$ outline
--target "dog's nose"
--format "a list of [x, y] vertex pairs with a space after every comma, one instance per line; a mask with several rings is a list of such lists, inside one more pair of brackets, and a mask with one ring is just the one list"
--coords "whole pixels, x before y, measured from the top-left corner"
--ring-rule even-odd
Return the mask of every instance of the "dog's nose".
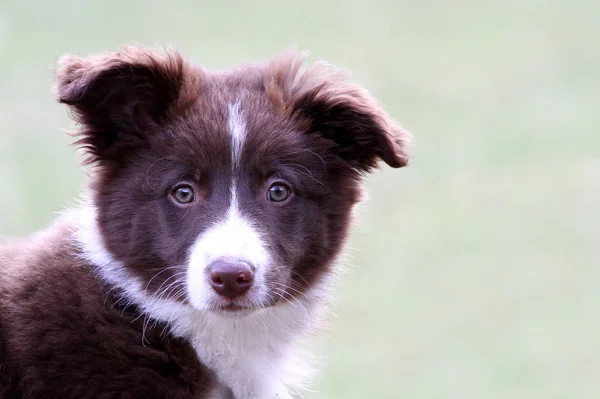
[[219, 294], [232, 299], [242, 295], [248, 291], [252, 285], [254, 277], [253, 269], [248, 263], [241, 261], [223, 261], [219, 260], [212, 263], [210, 267], [210, 279], [212, 288]]

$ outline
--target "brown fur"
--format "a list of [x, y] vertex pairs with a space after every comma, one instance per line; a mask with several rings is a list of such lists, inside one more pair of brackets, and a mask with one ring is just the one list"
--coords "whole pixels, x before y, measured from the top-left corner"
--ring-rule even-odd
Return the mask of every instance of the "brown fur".
[[[393, 167], [406, 166], [408, 134], [393, 122], [365, 90], [348, 81], [344, 74], [321, 63], [300, 71], [302, 58], [289, 52], [266, 64], [248, 65], [232, 71], [214, 72], [190, 65], [176, 51], [160, 55], [142, 47], [126, 47], [119, 51], [83, 59], [67, 55], [58, 61], [57, 92], [59, 101], [68, 105], [80, 126], [77, 144], [86, 151], [88, 163], [94, 166], [90, 197], [97, 210], [97, 225], [107, 250], [153, 293], [184, 269], [167, 268], [171, 265], [185, 265], [187, 253], [196, 238], [225, 214], [230, 199], [229, 182], [236, 181], [241, 213], [250, 216], [280, 264], [289, 267], [270, 270], [269, 282], [287, 287], [283, 295], [271, 295], [268, 307], [306, 292], [329, 272], [347, 237], [352, 207], [359, 201], [362, 174], [372, 170], [380, 159]], [[49, 229], [23, 241], [0, 247], [0, 398], [202, 398], [219, 388], [215, 376], [199, 359], [189, 343], [170, 334], [168, 326], [151, 319], [122, 297], [120, 290], [105, 283], [83, 259], [71, 236], [77, 221], [66, 216]], [[237, 171], [233, 171], [227, 124], [227, 106], [238, 101], [243, 110], [249, 132]], [[263, 195], [274, 175], [287, 181], [294, 189], [292, 200], [284, 206], [266, 204]], [[193, 187], [199, 200], [192, 206], [176, 207], [168, 199], [172, 187], [182, 179]], [[167, 292], [166, 296], [188, 305], [186, 297]]]
[[148, 329], [142, 342], [142, 324], [145, 320], [132, 308], [119, 305], [116, 294], [90, 273], [90, 269], [80, 262], [69, 241], [70, 227], [60, 220], [54, 227], [37, 235], [31, 240], [0, 249], [0, 267], [1, 273], [0, 298], [1, 319], [0, 328], [0, 398], [198, 398], [215, 386], [211, 373], [200, 364], [193, 350], [186, 342], [160, 334], [164, 326], [158, 325]]

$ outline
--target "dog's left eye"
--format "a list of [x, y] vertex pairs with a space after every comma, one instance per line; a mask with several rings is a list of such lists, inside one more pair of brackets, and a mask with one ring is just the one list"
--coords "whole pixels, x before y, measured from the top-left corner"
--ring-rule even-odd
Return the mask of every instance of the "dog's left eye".
[[283, 202], [289, 197], [291, 193], [291, 189], [286, 185], [280, 182], [278, 182], [271, 185], [268, 191], [267, 195], [267, 199], [272, 202]]
[[173, 190], [171, 194], [175, 201], [181, 204], [188, 204], [194, 201], [195, 197], [194, 191], [191, 186], [187, 185], [181, 185]]

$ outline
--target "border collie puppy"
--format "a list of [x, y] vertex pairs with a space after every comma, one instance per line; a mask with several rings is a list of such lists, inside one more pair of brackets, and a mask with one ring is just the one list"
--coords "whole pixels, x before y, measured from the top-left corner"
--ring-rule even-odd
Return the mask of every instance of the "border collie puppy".
[[64, 55], [58, 62], [56, 81], [58, 100], [68, 106], [79, 127], [76, 144], [85, 152], [91, 179], [83, 206], [60, 217], [53, 226], [30, 237], [0, 246], [0, 398], [291, 398], [306, 386], [307, 369], [297, 350], [297, 342], [316, 327], [338, 256], [348, 235], [353, 208], [360, 199], [362, 178], [382, 160], [395, 169], [407, 165], [407, 135], [364, 89], [346, 80], [345, 74], [320, 62], [301, 70], [302, 57], [288, 52], [266, 63], [217, 72], [189, 64], [177, 52], [156, 53], [141, 47], [126, 47], [116, 52], [85, 58]]

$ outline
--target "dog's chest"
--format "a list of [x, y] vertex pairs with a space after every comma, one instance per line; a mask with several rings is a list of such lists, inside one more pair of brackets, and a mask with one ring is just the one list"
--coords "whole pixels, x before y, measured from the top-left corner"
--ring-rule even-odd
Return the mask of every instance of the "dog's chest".
[[[217, 385], [208, 396], [209, 399], [247, 399], [251, 398], [264, 399], [291, 399], [292, 397], [282, 381], [272, 371], [267, 369], [262, 373], [260, 369], [254, 369], [239, 367], [239, 368], [227, 370], [227, 374], [220, 377]], [[220, 382], [225, 379], [228, 382]]]
[[[206, 397], [206, 399], [237, 399], [232, 390], [228, 387], [222, 384], [220, 384], [212, 390]], [[292, 397], [288, 392], [286, 388], [282, 386], [280, 390], [270, 392], [266, 392], [262, 395], [254, 396], [250, 396], [253, 397], [260, 398], [287, 399], [291, 399]]]
[[[286, 385], [295, 385], [288, 372], [291, 359], [293, 340], [282, 331], [266, 324], [262, 324], [253, 319], [241, 320], [214, 319], [203, 322], [202, 328], [195, 328], [193, 332], [188, 331], [184, 333], [196, 352], [200, 362], [215, 374], [219, 386], [211, 392], [210, 398], [229, 399], [260, 399], [291, 398]], [[177, 331], [176, 325], [174, 333], [179, 334], [184, 331]]]

